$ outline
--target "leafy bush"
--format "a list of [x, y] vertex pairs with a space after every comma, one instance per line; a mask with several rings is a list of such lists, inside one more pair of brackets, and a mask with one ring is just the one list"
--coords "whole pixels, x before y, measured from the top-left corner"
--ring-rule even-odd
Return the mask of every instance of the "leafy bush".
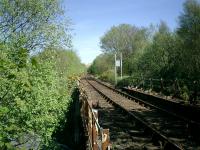
[[[83, 67], [75, 53], [71, 51], [61, 51], [57, 50], [51, 51], [47, 50], [31, 58], [24, 54], [27, 51], [22, 51], [17, 52], [1, 44], [0, 59], [0, 109], [0, 148], [10, 147], [18, 145], [18, 147], [22, 146], [31, 139], [36, 141], [39, 140], [40, 145], [48, 145], [51, 140], [51, 136], [54, 131], [59, 125], [60, 120], [63, 120], [64, 114], [68, 109], [68, 105], [71, 100], [70, 96], [72, 91], [76, 84], [76, 78], [72, 78], [71, 76], [79, 76], [83, 69], [78, 70], [75, 68], [83, 68]], [[17, 57], [18, 62], [14, 57], [20, 52], [21, 57]], [[60, 53], [65, 59], [61, 61]], [[71, 59], [71, 64], [67, 61]]]
[[[60, 120], [64, 120], [64, 115], [68, 110], [68, 106], [71, 100], [71, 94], [76, 84], [76, 80], [80, 74], [84, 71], [84, 67], [80, 62], [80, 60], [72, 50], [65, 51], [58, 46], [71, 47], [71, 36], [69, 32], [69, 20], [62, 14], [61, 0], [52, 0], [48, 1], [44, 0], [28, 0], [24, 1], [12, 0], [14, 1], [3, 0], [0, 4], [0, 31], [1, 35], [0, 36], [0, 149], [14, 149], [23, 147], [26, 149], [36, 149], [37, 147], [48, 146], [51, 140], [52, 133], [59, 125]], [[37, 50], [43, 51], [41, 53], [35, 54]], [[31, 146], [36, 145], [36, 148]]]
[[103, 80], [114, 84], [115, 83], [115, 79], [114, 72], [113, 70], [109, 70], [107, 71], [102, 73], [99, 78]]

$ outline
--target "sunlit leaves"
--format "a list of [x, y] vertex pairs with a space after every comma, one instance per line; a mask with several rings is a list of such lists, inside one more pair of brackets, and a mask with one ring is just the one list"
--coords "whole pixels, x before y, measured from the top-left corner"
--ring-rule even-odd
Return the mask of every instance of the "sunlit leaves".
[[[1, 65], [0, 70], [1, 74], [0, 87], [0, 120], [1, 118], [0, 127], [0, 131], [2, 146], [10, 147], [8, 145], [12, 140], [17, 141], [22, 140], [21, 144], [28, 139], [21, 137], [36, 135], [41, 142], [41, 144], [47, 144], [51, 140], [51, 136], [53, 132], [59, 125], [60, 120], [63, 120], [64, 116], [68, 109], [68, 105], [71, 100], [70, 95], [75, 85], [77, 78], [76, 78], [83, 70], [83, 66], [80, 62], [80, 60], [73, 51], [69, 51], [56, 49], [57, 50], [46, 50], [39, 54], [28, 60], [28, 57], [23, 55], [23, 50], [18, 52], [22, 53], [18, 55], [17, 59], [13, 59], [12, 52], [14, 51], [5, 50], [1, 51]], [[18, 61], [23, 62], [23, 66], [19, 65]]]
[[187, 0], [184, 4], [184, 9], [183, 13], [179, 16], [179, 23], [180, 25], [177, 31], [177, 33], [179, 37], [181, 45], [181, 53], [182, 51], [181, 58], [181, 64], [183, 64], [178, 67], [180, 68], [179, 70], [188, 78], [198, 79], [200, 75], [200, 49], [200, 2], [196, 0]]
[[195, 80], [199, 80], [200, 74], [200, 7], [200, 3], [196, 0], [186, 0], [183, 6], [183, 11], [179, 17], [179, 22], [178, 26], [176, 30], [172, 32], [167, 26], [167, 24], [162, 21], [158, 26], [153, 29], [152, 27], [146, 28], [142, 28], [136, 27], [131, 25], [123, 24], [117, 26], [113, 26], [100, 40], [102, 49], [104, 53], [95, 59], [93, 63], [89, 68], [89, 72], [99, 75], [104, 73], [113, 68], [114, 67], [106, 68], [114, 63], [114, 59], [110, 57], [113, 61], [106, 61], [106, 57], [109, 55], [114, 55], [114, 53], [123, 53], [123, 74], [131, 76], [151, 78], [165, 78], [175, 80], [176, 78], [183, 79]]
[[70, 22], [63, 14], [60, 0], [2, 0], [0, 3], [0, 121], [0, 149], [14, 149], [13, 148], [27, 149], [24, 143], [32, 141], [32, 142], [41, 141], [35, 145], [47, 145], [51, 140], [51, 136], [53, 132], [59, 125], [60, 120], [63, 120], [64, 116], [68, 109], [68, 105], [71, 100], [70, 95], [75, 85], [76, 81], [69, 78], [71, 76], [78, 76], [83, 70], [83, 66], [75, 53], [71, 51], [62, 51], [62, 52], [55, 48], [53, 54], [52, 52], [46, 53], [47, 50], [34, 56], [30, 52], [42, 50], [47, 47], [71, 47], [71, 39], [69, 26]]
[[[0, 40], [14, 46], [16, 51], [19, 48], [25, 48], [32, 51], [36, 48], [43, 48], [49, 45], [60, 45], [61, 42], [63, 46], [71, 46], [71, 37], [69, 34], [69, 19], [63, 15], [63, 11], [61, 7], [61, 1], [59, 0], [11, 0], [13, 1], [7, 0], [2, 0], [0, 3]], [[62, 19], [58, 18], [61, 17]]]

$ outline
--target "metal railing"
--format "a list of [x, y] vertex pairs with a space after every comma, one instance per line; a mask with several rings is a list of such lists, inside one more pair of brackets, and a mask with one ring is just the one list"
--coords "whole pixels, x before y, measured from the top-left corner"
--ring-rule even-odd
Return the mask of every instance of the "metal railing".
[[79, 93], [81, 93], [80, 97], [82, 105], [81, 109], [81, 113], [84, 125], [87, 131], [86, 131], [88, 136], [89, 146], [90, 149], [93, 150], [110, 150], [111, 146], [110, 142], [109, 129], [104, 129], [99, 125], [98, 120], [98, 111], [97, 109], [93, 109], [91, 105], [90, 105], [88, 101], [88, 97], [86, 93], [86, 92], [81, 89], [80, 88], [81, 92]]

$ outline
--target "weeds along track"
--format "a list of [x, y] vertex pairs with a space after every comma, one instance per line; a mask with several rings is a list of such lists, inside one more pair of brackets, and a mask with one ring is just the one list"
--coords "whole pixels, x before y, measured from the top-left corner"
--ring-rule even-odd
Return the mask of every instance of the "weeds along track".
[[[146, 106], [133, 100], [119, 94], [108, 87], [94, 80], [88, 80], [88, 82], [96, 91], [104, 97], [108, 101], [115, 106], [115, 111], [117, 111], [116, 108], [123, 110], [126, 114], [129, 114], [129, 118], [127, 123], [128, 123], [132, 124], [132, 120], [136, 120], [141, 123], [141, 125], [143, 129], [143, 133], [150, 133], [147, 135], [151, 135], [152, 140], [156, 145], [160, 145], [160, 148], [165, 149], [200, 149], [199, 134], [194, 134], [191, 125], [189, 128], [188, 126], [188, 122], [183, 119], [169, 113], [164, 112], [159, 109], [156, 109], [156, 107], [152, 107]], [[109, 112], [108, 113], [104, 115], [109, 117], [110, 114], [110, 119], [112, 119], [112, 114], [113, 113]], [[132, 130], [127, 126], [128, 127], [125, 128], [128, 132]], [[120, 117], [121, 115], [123, 115], [118, 113]]]
[[133, 149], [139, 149], [137, 150], [143, 149], [156, 150], [161, 148], [159, 144], [153, 144], [152, 137], [151, 135], [147, 135], [138, 123], [133, 120], [130, 119], [130, 116], [126, 115], [119, 109], [117, 109], [111, 104], [89, 84], [86, 80], [82, 80], [81, 83], [82, 89], [84, 89], [88, 96], [88, 99], [89, 103], [96, 102], [98, 101], [99, 105], [98, 110], [98, 118], [100, 126], [104, 128], [109, 128], [110, 132], [110, 140], [112, 145], [112, 149], [126, 150]]

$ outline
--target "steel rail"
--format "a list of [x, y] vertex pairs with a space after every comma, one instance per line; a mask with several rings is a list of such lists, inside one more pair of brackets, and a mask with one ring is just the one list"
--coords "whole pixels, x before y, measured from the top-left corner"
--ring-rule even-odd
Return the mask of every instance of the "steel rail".
[[111, 87], [105, 84], [94, 78], [90, 78], [93, 80], [106, 87], [119, 94], [130, 99], [143, 104], [152, 108], [154, 108], [160, 111], [168, 114], [177, 118], [181, 119], [183, 121], [187, 122], [189, 124], [197, 126], [200, 128], [200, 123], [196, 122], [197, 121], [190, 120], [184, 117], [168, 111], [164, 109], [158, 107], [154, 105], [142, 100], [142, 99], [137, 98], [131, 95], [124, 92], [120, 91], [117, 89]]
[[99, 90], [91, 83], [86, 79], [87, 82], [100, 94], [114, 106], [121, 109], [121, 110], [125, 112], [130, 116], [137, 120], [137, 121], [143, 125], [153, 133], [153, 136], [155, 136], [161, 140], [162, 142], [162, 146], [164, 146], [164, 149], [182, 150], [184, 149], [179, 145], [177, 145], [179, 144], [172, 141], [168, 138], [158, 131], [153, 127], [149, 125], [144, 121], [140, 118], [135, 115], [133, 114], [135, 113], [130, 112], [125, 108], [114, 101], [107, 96], [102, 92]]

